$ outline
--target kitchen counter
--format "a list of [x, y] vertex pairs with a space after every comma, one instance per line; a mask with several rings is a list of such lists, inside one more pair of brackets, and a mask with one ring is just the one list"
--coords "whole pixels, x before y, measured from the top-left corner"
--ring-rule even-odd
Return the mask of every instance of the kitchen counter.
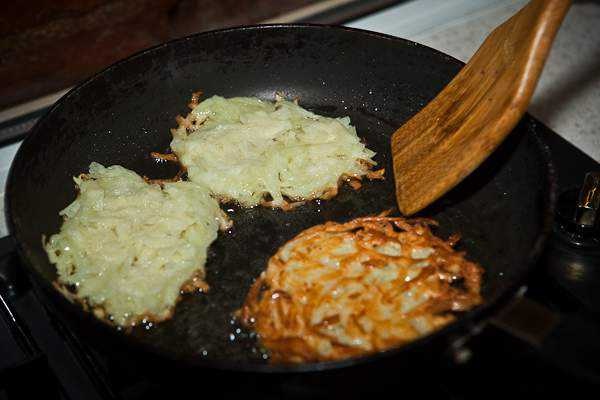
[[[596, 160], [600, 160], [600, 2], [582, 1], [573, 4], [558, 34], [529, 109], [530, 113], [570, 142]], [[464, 61], [468, 60], [491, 30], [508, 18], [527, 3], [526, 1], [494, 0], [415, 0], [351, 22], [348, 26], [376, 31], [409, 39], [442, 51]]]

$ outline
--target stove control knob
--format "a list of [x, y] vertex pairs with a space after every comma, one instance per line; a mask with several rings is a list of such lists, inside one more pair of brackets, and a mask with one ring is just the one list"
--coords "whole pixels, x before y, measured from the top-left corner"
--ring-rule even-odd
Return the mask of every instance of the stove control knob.
[[598, 221], [598, 213], [600, 210], [600, 172], [591, 172], [586, 174], [583, 185], [579, 193], [574, 219], [574, 222], [581, 227], [585, 229], [590, 228], [595, 229]]
[[557, 208], [557, 233], [569, 243], [578, 247], [596, 247], [600, 245], [600, 172], [590, 172], [586, 174], [583, 184], [581, 188], [569, 190], [563, 193], [559, 196]]
[[568, 307], [578, 304], [596, 315], [600, 315], [600, 258], [600, 172], [591, 172], [586, 174], [583, 184], [580, 188], [565, 191], [559, 197], [558, 201], [554, 234], [549, 242], [542, 262], [547, 266], [546, 271], [551, 280], [559, 290], [560, 297]]

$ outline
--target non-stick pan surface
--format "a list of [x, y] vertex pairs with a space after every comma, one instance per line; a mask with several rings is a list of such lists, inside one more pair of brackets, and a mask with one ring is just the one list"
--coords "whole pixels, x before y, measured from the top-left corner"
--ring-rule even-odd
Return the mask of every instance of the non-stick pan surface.
[[[36, 126], [21, 147], [11, 169], [7, 191], [7, 207], [12, 230], [26, 264], [61, 307], [73, 308], [50, 285], [57, 276], [42, 247], [42, 236], [58, 232], [61, 221], [57, 213], [77, 196], [71, 177], [85, 171], [93, 160], [106, 165], [119, 164], [152, 178], [172, 177], [177, 169], [174, 165], [157, 164], [148, 156], [151, 151], [167, 151], [175, 115], [187, 113], [186, 105], [193, 91], [202, 90], [205, 98], [217, 94], [224, 96], [254, 96], [272, 100], [276, 91], [290, 98], [299, 98], [300, 105], [325, 116], [350, 116], [361, 138], [377, 153], [375, 160], [386, 169], [386, 181], [367, 182], [357, 191], [345, 188], [331, 201], [312, 202], [291, 212], [261, 208], [245, 209], [224, 205], [235, 224], [230, 232], [221, 233], [210, 248], [206, 269], [210, 293], [187, 295], [178, 305], [173, 319], [154, 326], [138, 326], [129, 335], [98, 323], [98, 327], [169, 358], [199, 364], [239, 369], [279, 370], [268, 366], [252, 340], [232, 322], [232, 313], [241, 306], [248, 289], [277, 248], [305, 228], [327, 221], [345, 221], [358, 216], [373, 215], [395, 207], [389, 141], [394, 130], [432, 99], [461, 68], [461, 63], [441, 53], [409, 41], [347, 28], [302, 25], [237, 28], [206, 33], [171, 42], [138, 54], [103, 71], [66, 95]], [[457, 232], [463, 236], [460, 247], [485, 268], [483, 292], [485, 305], [459, 318], [457, 322], [432, 336], [442, 339], [480, 318], [502, 298], [509, 296], [521, 283], [543, 239], [552, 203], [548, 189], [548, 161], [544, 146], [529, 127], [532, 122], [527, 116], [493, 157], [449, 195], [421, 214], [438, 219], [442, 236]], [[427, 348], [430, 337], [389, 353]], [[343, 363], [300, 365], [297, 370], [347, 365]]]

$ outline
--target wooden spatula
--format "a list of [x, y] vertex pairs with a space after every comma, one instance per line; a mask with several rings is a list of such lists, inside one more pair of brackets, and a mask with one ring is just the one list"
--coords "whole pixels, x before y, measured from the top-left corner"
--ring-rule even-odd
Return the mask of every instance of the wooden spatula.
[[481, 164], [497, 147], [515, 126], [526, 110], [557, 31], [570, 5], [571, 0], [533, 0], [515, 15], [493, 31], [462, 70], [429, 104], [394, 133], [392, 139], [392, 149], [397, 201], [400, 211], [406, 215], [415, 213], [433, 202], [455, 186]]

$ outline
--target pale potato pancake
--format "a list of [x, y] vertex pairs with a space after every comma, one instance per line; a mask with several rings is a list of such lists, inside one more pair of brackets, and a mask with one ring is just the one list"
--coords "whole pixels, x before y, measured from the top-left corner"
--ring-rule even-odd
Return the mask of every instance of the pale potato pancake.
[[182, 290], [209, 289], [203, 279], [208, 246], [216, 239], [219, 225], [226, 223], [226, 218], [206, 188], [191, 182], [166, 182], [159, 184], [149, 183], [134, 172], [119, 166], [104, 167], [97, 163], [91, 163], [88, 173], [74, 178], [79, 191], [76, 200], [59, 213], [64, 219], [60, 232], [51, 236], [45, 245], [50, 261], [56, 265], [58, 276], [57, 285], [67, 296], [91, 308], [97, 316], [120, 326], [130, 326], [142, 321], [160, 321], [170, 317]]
[[186, 118], [179, 118], [179, 127], [173, 130], [171, 148], [187, 171], [189, 179], [209, 187], [212, 194], [222, 201], [234, 201], [246, 207], [262, 204], [275, 207], [288, 208], [291, 203], [320, 198], [329, 198], [335, 195], [341, 180], [350, 178], [359, 179], [364, 176], [381, 177], [381, 174], [370, 175], [370, 168], [376, 164], [372, 158], [375, 154], [361, 142], [348, 118], [329, 118], [317, 115], [304, 109], [293, 102], [279, 98], [274, 102], [247, 97], [223, 98], [218, 95], [198, 103], [193, 99], [193, 109]]
[[428, 226], [433, 221], [383, 217], [358, 218], [345, 224], [330, 222], [307, 229], [280, 248], [270, 260], [266, 269], [252, 286], [240, 314], [241, 322], [257, 332], [261, 342], [270, 354], [273, 362], [297, 363], [336, 360], [380, 351], [407, 343], [440, 328], [456, 318], [452, 312], [465, 311], [480, 303], [481, 267], [465, 259], [464, 254], [456, 251], [452, 247], [457, 238], [444, 241], [433, 235]]

